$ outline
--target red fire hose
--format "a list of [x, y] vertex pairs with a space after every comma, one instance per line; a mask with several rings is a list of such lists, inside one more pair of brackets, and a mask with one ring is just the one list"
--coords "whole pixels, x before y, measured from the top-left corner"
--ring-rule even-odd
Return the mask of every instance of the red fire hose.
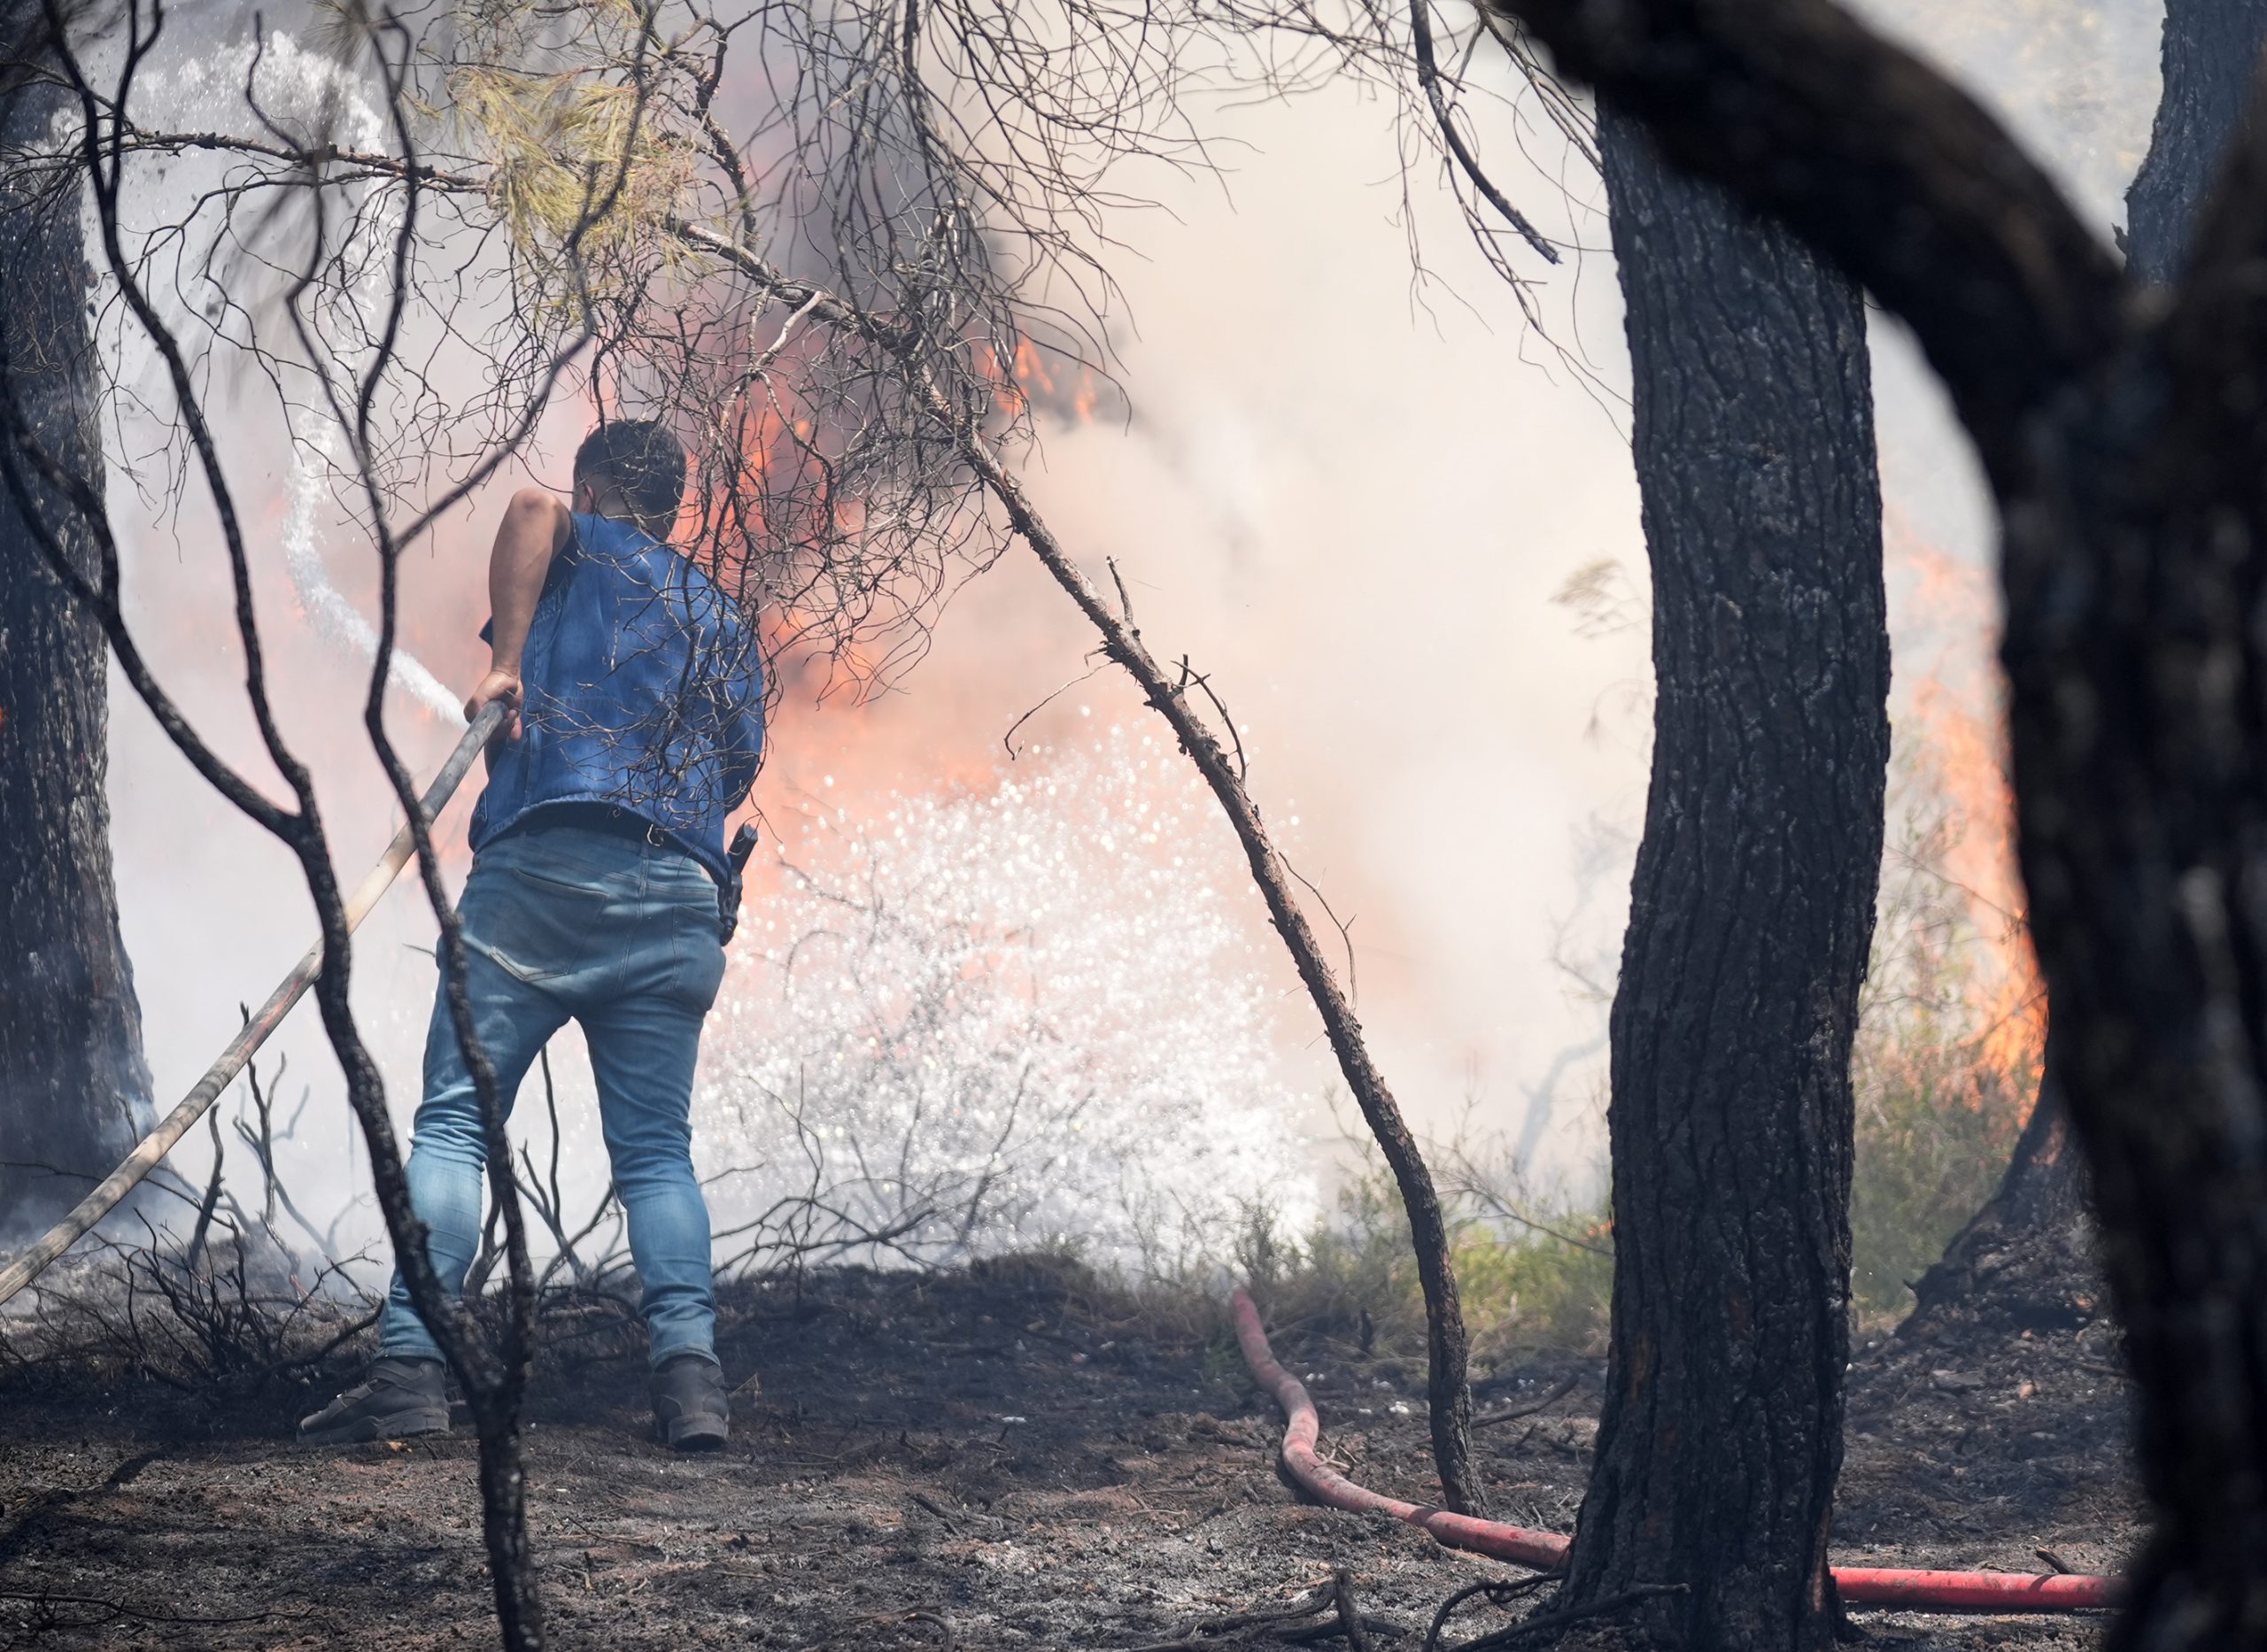
[[[1272, 1393], [1288, 1417], [1281, 1454], [1284, 1465], [1298, 1486], [1325, 1504], [1351, 1510], [1381, 1512], [1419, 1527], [1443, 1544], [1546, 1572], [1564, 1565], [1571, 1543], [1567, 1537], [1409, 1503], [1354, 1485], [1316, 1456], [1319, 1417], [1304, 1386], [1273, 1358], [1257, 1311], [1246, 1290], [1238, 1288], [1232, 1301], [1242, 1352], [1254, 1378]], [[2098, 1576], [1907, 1570], [1837, 1566], [1832, 1571], [1840, 1597], [1846, 1603], [1930, 1610], [2003, 1612], [2103, 1609], [2116, 1604], [2119, 1580]]]

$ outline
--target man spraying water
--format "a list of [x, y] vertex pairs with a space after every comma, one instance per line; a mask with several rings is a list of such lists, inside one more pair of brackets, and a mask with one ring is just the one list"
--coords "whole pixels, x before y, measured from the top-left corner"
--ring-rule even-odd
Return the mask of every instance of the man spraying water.
[[[515, 494], [498, 530], [490, 566], [491, 667], [466, 704], [468, 718], [498, 699], [511, 711], [489, 754], [489, 779], [471, 820], [474, 862], [460, 906], [473, 1019], [507, 1108], [539, 1050], [570, 1017], [583, 1026], [596, 1082], [602, 1130], [643, 1292], [656, 1436], [678, 1450], [714, 1449], [728, 1438], [728, 1403], [715, 1346], [710, 1219], [690, 1159], [690, 1094], [703, 1022], [717, 992], [739, 899], [738, 875], [723, 847], [723, 823], [753, 784], [762, 738], [762, 679], [752, 629], [706, 575], [665, 544], [683, 498], [686, 459], [676, 438], [653, 422], [600, 424], [576, 452], [572, 508], [536, 489]], [[476, 1090], [444, 996], [436, 994], [407, 1179], [443, 1285], [458, 1293], [481, 1240], [485, 1146]], [[298, 1425], [303, 1443], [337, 1445], [447, 1429], [442, 1358], [397, 1272], [380, 1321], [379, 1354], [365, 1378]]]

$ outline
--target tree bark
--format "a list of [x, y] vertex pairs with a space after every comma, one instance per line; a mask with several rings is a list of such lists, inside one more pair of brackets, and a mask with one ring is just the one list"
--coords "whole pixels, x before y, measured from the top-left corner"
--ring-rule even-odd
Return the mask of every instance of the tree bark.
[[[151, 1116], [151, 1080], [143, 1058], [139, 1007], [117, 917], [106, 798], [106, 646], [101, 625], [51, 575], [7, 493], [0, 490], [0, 1240], [38, 1229], [71, 1206], [128, 1150]], [[38, 438], [75, 474], [100, 490], [103, 467], [95, 420], [97, 378], [87, 313], [89, 284], [76, 189], [46, 189], [19, 161], [21, 146], [43, 141], [66, 96], [16, 71], [37, 7], [0, 8], [0, 336]], [[59, 506], [47, 519], [65, 527], [65, 548], [90, 575], [97, 558], [82, 522]]]
[[2023, 870], [2040, 961], [2054, 1010], [2054, 1066], [2092, 1177], [2108, 1274], [2139, 1393], [2137, 1455], [2156, 1523], [2108, 1647], [2162, 1652], [2267, 1645], [2267, 125], [2256, 81], [2170, 292], [2145, 296], [2003, 129], [1928, 66], [1820, 0], [1494, 0], [1538, 32], [1559, 65], [1644, 122], [1681, 166], [1721, 181], [1803, 234], [1910, 322], [1975, 438], [2000, 508], [2013, 768]]
[[2128, 272], [2151, 286], [2170, 287], [2180, 268], [2199, 209], [2211, 187], [2220, 158], [2240, 121], [2263, 41], [2267, 41], [2267, 0], [2167, 0], [2162, 38], [2163, 89], [2147, 153], [2128, 190], [2125, 245]]
[[1915, 1285], [1915, 1306], [1897, 1333], [1907, 1343], [1940, 1334], [1957, 1335], [1977, 1327], [2007, 1334], [2071, 1329], [2102, 1313], [2108, 1298], [2094, 1238], [2083, 1160], [2072, 1136], [2050, 1055], [2036, 1102], [1998, 1190], [1947, 1245], [1945, 1254]]
[[[2064, 1327], [2088, 1319], [2107, 1293], [2093, 1239], [2083, 1157], [2073, 1147], [2060, 1086], [2055, 1081], [2051, 1067], [2000, 1186], [1915, 1287], [1916, 1306], [1901, 1334], [1928, 1334], [1945, 1320], [2016, 1332]], [[2267, 0], [2168, 0], [2162, 37], [2163, 89], [2147, 155], [2127, 193], [2128, 228], [2123, 239], [2129, 273], [2151, 287], [2169, 288], [2180, 270], [2198, 210], [2209, 191], [2221, 156], [2242, 117], [2248, 85], [2267, 35]]]
[[1889, 668], [1875, 448], [1862, 304], [1855, 286], [1718, 190], [1667, 173], [1639, 128], [1607, 111], [1599, 139], [1633, 363], [1636, 454], [1652, 579], [1657, 704], [1652, 785], [1612, 1029], [1610, 1134], [1616, 1244], [1609, 1373], [1598, 1455], [1571, 1556], [1566, 1600], [1579, 1610], [1647, 1584], [1683, 1586], [1641, 1609], [1654, 1643], [1698, 1648], [1812, 1648], [1830, 1644], [1835, 1617], [1826, 1565], [1848, 1342], [1851, 1046], [1872, 930], [1883, 834]]

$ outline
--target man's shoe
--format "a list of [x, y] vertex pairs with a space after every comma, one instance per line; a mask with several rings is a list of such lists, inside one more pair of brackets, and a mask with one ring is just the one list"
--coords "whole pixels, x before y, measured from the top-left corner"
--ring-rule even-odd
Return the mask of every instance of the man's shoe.
[[398, 1439], [425, 1433], [448, 1432], [450, 1424], [444, 1365], [437, 1360], [383, 1356], [374, 1361], [363, 1382], [344, 1391], [322, 1410], [300, 1420], [298, 1437], [303, 1446], [329, 1446]]
[[726, 1444], [729, 1430], [729, 1404], [719, 1364], [703, 1355], [688, 1354], [673, 1358], [654, 1372], [651, 1386], [655, 1438], [679, 1452], [711, 1451]]

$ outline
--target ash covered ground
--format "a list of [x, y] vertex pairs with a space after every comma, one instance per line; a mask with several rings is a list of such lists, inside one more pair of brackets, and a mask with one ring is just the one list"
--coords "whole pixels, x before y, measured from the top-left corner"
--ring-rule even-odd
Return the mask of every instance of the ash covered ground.
[[[547, 1359], [529, 1409], [533, 1524], [554, 1642], [562, 1648], [1130, 1648], [1172, 1640], [1197, 1620], [1288, 1602], [1344, 1567], [1378, 1646], [1413, 1648], [1451, 1590], [1515, 1570], [1443, 1549], [1411, 1528], [1300, 1503], [1275, 1471], [1281, 1416], [1247, 1378], [1221, 1316], [1139, 1311], [1064, 1266], [1005, 1263], [930, 1278], [839, 1271], [735, 1299], [722, 1350], [737, 1397], [735, 1440], [721, 1455], [682, 1460], [646, 1441], [642, 1361], [628, 1349]], [[0, 1646], [417, 1648], [493, 1643], [469, 1433], [310, 1454], [290, 1443], [291, 1423], [332, 1380], [216, 1403], [141, 1378], [45, 1367], [13, 1371], [0, 1391]], [[2114, 1569], [2139, 1536], [2124, 1386], [2109, 1328], [2098, 1321], [2043, 1331], [1949, 1325], [1862, 1351], [1855, 1367], [1835, 1553], [1848, 1563], [2036, 1571]], [[1331, 1456], [1362, 1483], [1421, 1501], [1429, 1486], [1420, 1369], [1294, 1326], [1274, 1327], [1278, 1355], [1312, 1382]], [[1499, 1517], [1567, 1530], [1575, 1519], [1595, 1429], [1601, 1363], [1543, 1355], [1480, 1386], [1482, 1409], [1504, 1409], [1576, 1382], [1545, 1410], [1479, 1435]], [[2099, 1619], [1928, 1617], [1858, 1611], [1853, 1619], [1869, 1644], [1904, 1648], [2078, 1648], [2099, 1639]], [[1479, 1603], [1456, 1619], [1457, 1640], [1513, 1620]], [[1265, 1633], [1226, 1644], [1293, 1644]]]

